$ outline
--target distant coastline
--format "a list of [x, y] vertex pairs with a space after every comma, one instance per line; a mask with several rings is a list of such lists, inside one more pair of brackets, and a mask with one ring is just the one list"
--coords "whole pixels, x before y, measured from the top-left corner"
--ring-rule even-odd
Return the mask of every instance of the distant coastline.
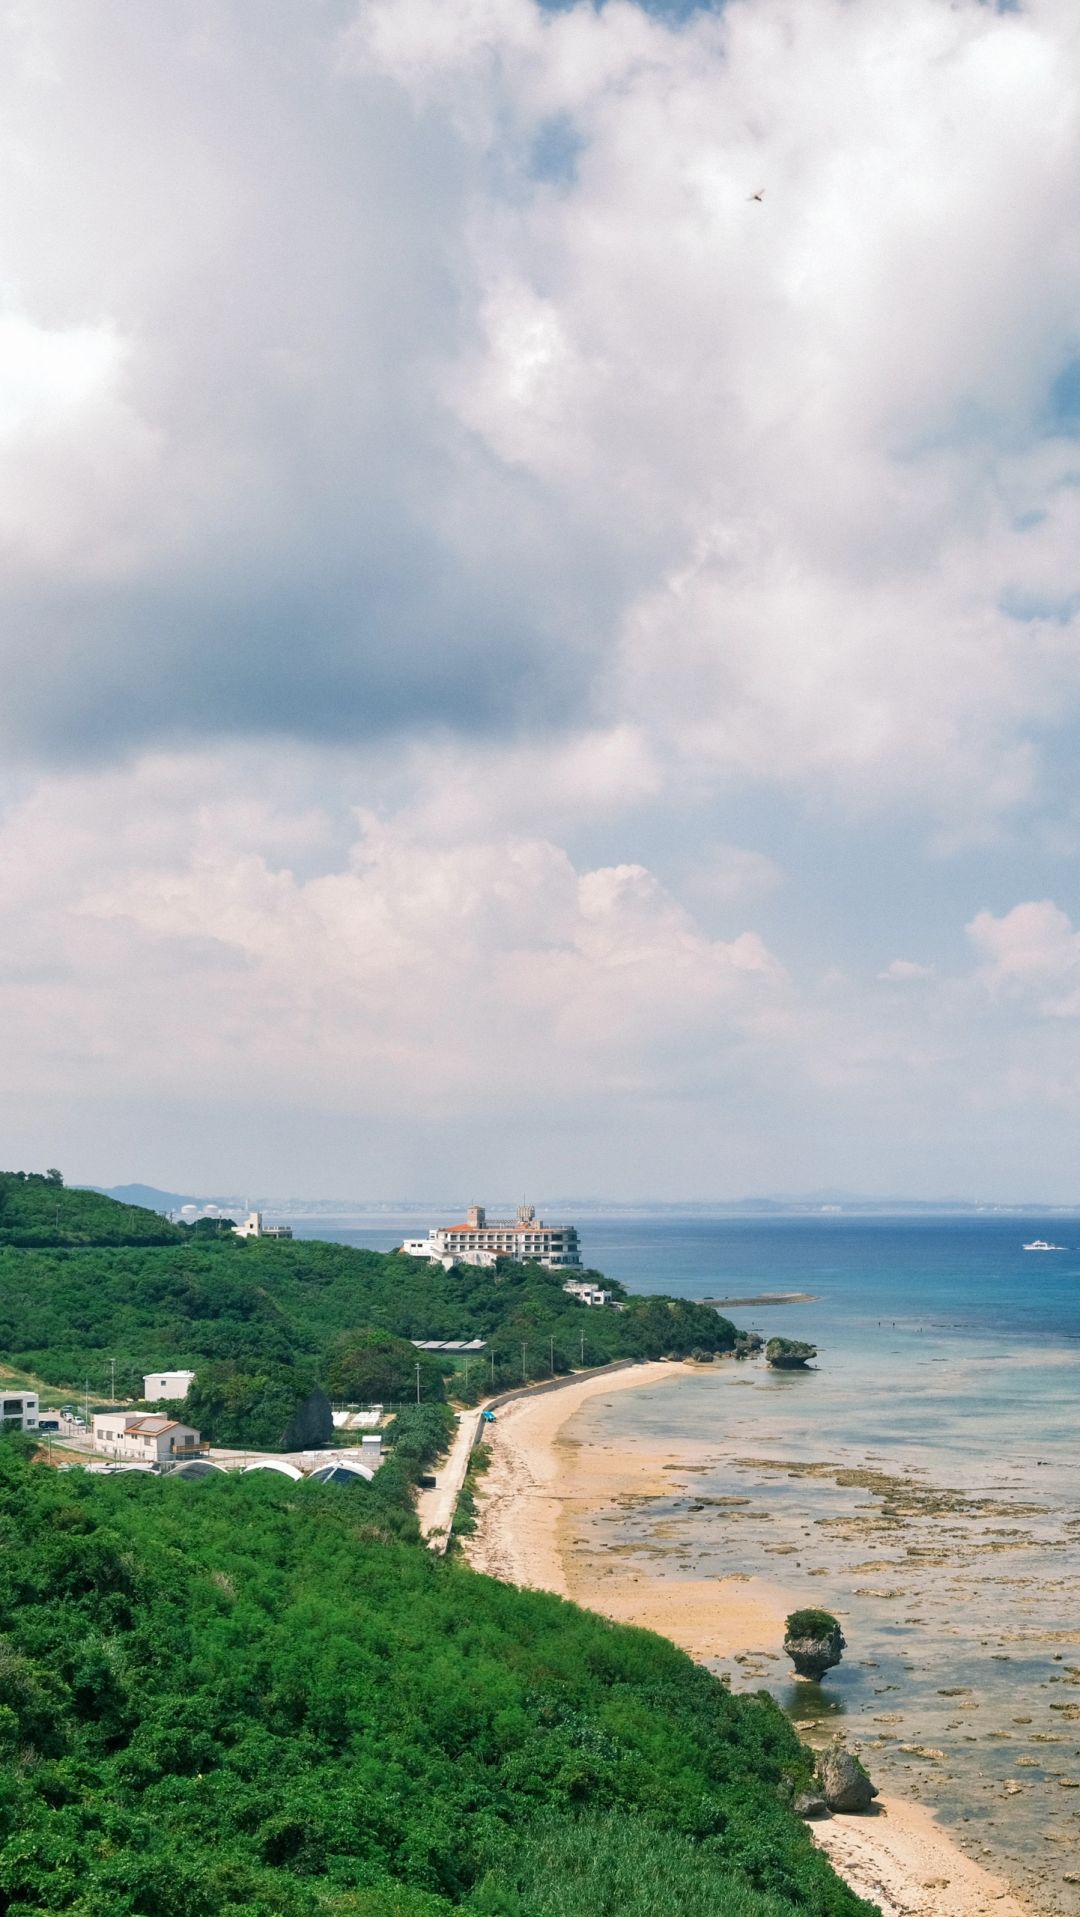
[[[1014, 1217], [1035, 1219], [1080, 1218], [1080, 1203], [958, 1199], [874, 1198], [844, 1191], [805, 1194], [722, 1199], [613, 1201], [596, 1197], [540, 1196], [536, 1208], [588, 1218], [754, 1219], [791, 1218], [834, 1221], [849, 1219]], [[275, 1217], [334, 1221], [434, 1217], [454, 1214], [463, 1202], [460, 1194], [422, 1199], [316, 1198], [245, 1193], [184, 1193], [136, 1183], [107, 1188], [92, 1184], [85, 1187], [120, 1201], [168, 1211], [185, 1204], [214, 1205], [227, 1209], [259, 1209]], [[497, 1200], [490, 1209], [515, 1209], [518, 1199]]]

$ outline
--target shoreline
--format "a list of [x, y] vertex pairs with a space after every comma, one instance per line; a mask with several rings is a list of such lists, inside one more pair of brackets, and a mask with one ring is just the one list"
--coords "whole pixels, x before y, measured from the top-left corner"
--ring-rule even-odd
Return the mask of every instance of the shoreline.
[[[491, 1463], [478, 1488], [478, 1530], [462, 1544], [467, 1561], [477, 1570], [529, 1588], [549, 1590], [620, 1622], [655, 1630], [698, 1659], [779, 1652], [787, 1613], [796, 1606], [801, 1594], [758, 1578], [663, 1577], [630, 1571], [613, 1554], [583, 1548], [579, 1518], [607, 1504], [665, 1495], [680, 1458], [660, 1450], [645, 1463], [610, 1445], [585, 1444], [566, 1429], [589, 1400], [700, 1373], [700, 1367], [677, 1361], [654, 1361], [617, 1374], [590, 1376], [545, 1397], [517, 1400], [503, 1409], [491, 1431]], [[809, 1828], [838, 1871], [859, 1893], [878, 1903], [884, 1917], [1036, 1917], [1003, 1883], [965, 1853], [922, 1804], [883, 1796], [874, 1815], [838, 1816]]]

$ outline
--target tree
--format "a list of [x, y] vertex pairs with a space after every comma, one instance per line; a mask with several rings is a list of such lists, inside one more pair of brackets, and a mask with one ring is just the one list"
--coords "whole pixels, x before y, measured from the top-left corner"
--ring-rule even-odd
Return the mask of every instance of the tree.
[[331, 1353], [327, 1367], [327, 1384], [332, 1397], [352, 1404], [397, 1403], [415, 1398], [416, 1392], [416, 1365], [420, 1364], [420, 1397], [425, 1402], [445, 1399], [445, 1381], [437, 1364], [425, 1354], [418, 1352], [410, 1341], [379, 1330], [344, 1333]]
[[228, 1361], [201, 1367], [188, 1392], [184, 1410], [185, 1419], [213, 1443], [231, 1447], [269, 1449], [282, 1448], [295, 1415], [317, 1389], [317, 1380], [306, 1367], [256, 1363], [248, 1370]]

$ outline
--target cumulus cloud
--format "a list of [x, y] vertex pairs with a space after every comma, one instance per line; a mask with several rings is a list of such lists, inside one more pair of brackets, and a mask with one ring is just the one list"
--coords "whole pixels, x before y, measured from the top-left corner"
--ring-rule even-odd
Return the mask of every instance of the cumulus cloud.
[[1023, 902], [999, 918], [984, 910], [967, 927], [970, 939], [981, 956], [980, 979], [990, 996], [1025, 1001], [1040, 1013], [1055, 1018], [1080, 1017], [1080, 937], [1066, 913], [1049, 900]]
[[[241, 1074], [245, 1095], [410, 1111], [420, 1102], [444, 1112], [536, 1102], [559, 1109], [630, 1084], [651, 1093], [684, 1075], [781, 1015], [790, 990], [783, 968], [750, 930], [727, 942], [709, 939], [648, 870], [635, 864], [578, 871], [561, 846], [519, 835], [450, 841], [422, 836], [410, 820], [361, 815], [344, 857], [328, 856], [325, 818], [215, 791], [212, 766], [175, 760], [113, 777], [55, 781], [9, 811], [0, 840], [13, 928], [0, 994], [12, 1089], [39, 1088], [52, 1063], [59, 1083], [107, 1070], [110, 1084], [148, 1091], [164, 1078], [172, 1090], [198, 1096], [210, 1070]], [[305, 878], [286, 860], [290, 852], [317, 865]]]
[[[1075, 710], [1076, 495], [1070, 442], [1053, 434], [1047, 395], [1072, 354], [1080, 261], [1069, 227], [1080, 77], [1068, 17], [1048, 0], [1022, 14], [923, 0], [896, 16], [822, 0], [747, 0], [673, 24], [625, 1], [550, 11], [524, 0], [370, 0], [363, 8], [147, 10], [122, 32], [100, 0], [75, 12], [49, 0], [4, 16], [0, 333], [10, 376], [0, 388], [0, 606], [8, 747], [94, 753], [195, 730], [334, 738], [630, 727], [676, 783], [834, 781], [875, 799], [900, 791], [971, 823], [1028, 795], [1038, 782], [1037, 732]], [[555, 128], [568, 161], [553, 173], [536, 156]]]
[[356, 64], [385, 73], [478, 146], [509, 128], [524, 152], [536, 130], [561, 115], [578, 142], [574, 179], [476, 209], [469, 235], [477, 282], [477, 338], [446, 375], [450, 403], [503, 463], [574, 502], [605, 542], [623, 537], [630, 566], [604, 690], [618, 708], [644, 721], [691, 778], [839, 782], [877, 800], [912, 791], [970, 822], [1013, 805], [1037, 780], [1031, 732], [1076, 704], [1075, 646], [1060, 624], [1076, 586], [1072, 448], [1045, 440], [1047, 391], [1072, 351], [1077, 268], [1067, 183], [1075, 176], [1077, 64], [1065, 17], [1048, 5], [1021, 15], [930, 1], [893, 18], [821, 1], [759, 0], [700, 15], [676, 34], [627, 4], [552, 16], [499, 0], [452, 7], [374, 0], [350, 38]]
[[898, 958], [891, 961], [878, 975], [880, 980], [897, 983], [908, 983], [932, 977], [936, 971], [934, 966], [906, 959]]

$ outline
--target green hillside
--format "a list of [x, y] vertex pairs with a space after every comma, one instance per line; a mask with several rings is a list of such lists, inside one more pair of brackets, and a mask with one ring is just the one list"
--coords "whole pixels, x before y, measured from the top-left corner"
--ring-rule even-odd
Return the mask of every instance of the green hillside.
[[122, 1204], [91, 1190], [65, 1188], [60, 1171], [0, 1173], [0, 1246], [155, 1245], [179, 1242], [185, 1234], [155, 1212], [133, 1205]]
[[808, 1755], [769, 1698], [738, 1698], [664, 1639], [611, 1624], [557, 1598], [498, 1584], [408, 1541], [409, 1517], [394, 1507], [394, 1466], [352, 1490], [233, 1475], [199, 1482], [61, 1473], [27, 1463], [21, 1439], [0, 1441], [0, 1633], [0, 1909], [17, 1917], [447, 1917], [837, 1917], [871, 1917], [871, 1908], [840, 1883], [786, 1803], [808, 1774]]
[[[225, 1366], [264, 1380], [291, 1369], [298, 1393], [348, 1372], [340, 1356], [358, 1336], [374, 1328], [402, 1338], [484, 1338], [491, 1351], [473, 1371], [472, 1386], [504, 1386], [581, 1364], [731, 1349], [735, 1328], [711, 1309], [683, 1300], [626, 1296], [624, 1310], [586, 1308], [563, 1292], [559, 1276], [535, 1267], [508, 1265], [497, 1273], [465, 1266], [448, 1273], [411, 1258], [316, 1241], [205, 1239], [154, 1220], [167, 1241], [123, 1242], [130, 1218], [154, 1219], [102, 1196], [53, 1188], [68, 1237], [52, 1246], [26, 1241], [26, 1234], [0, 1241], [0, 1359], [60, 1387], [103, 1392], [116, 1366], [117, 1389], [133, 1396], [145, 1371], [155, 1368]], [[39, 1198], [45, 1184], [8, 1175], [4, 1187]], [[97, 1231], [98, 1243], [76, 1236]]]

